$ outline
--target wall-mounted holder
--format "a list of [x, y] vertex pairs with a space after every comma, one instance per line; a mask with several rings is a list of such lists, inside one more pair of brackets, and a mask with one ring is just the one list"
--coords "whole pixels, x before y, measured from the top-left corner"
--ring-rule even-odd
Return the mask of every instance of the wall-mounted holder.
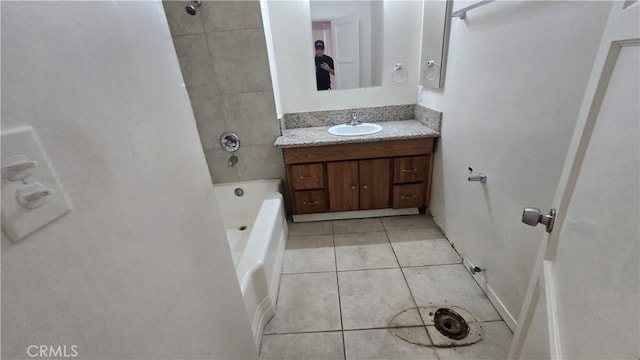
[[486, 175], [480, 172], [474, 175], [473, 172], [473, 168], [469, 167], [468, 166], [468, 171], [470, 175], [468, 177], [468, 181], [477, 181], [483, 183], [483, 184], [486, 183], [487, 177]]
[[223, 134], [222, 134], [220, 138], [220, 142], [222, 149], [223, 149], [228, 152], [233, 152], [237, 151], [240, 147], [240, 140], [238, 136], [234, 133], [228, 132]]
[[407, 81], [408, 75], [408, 71], [406, 67], [401, 63], [397, 63], [394, 67], [391, 74], [391, 77], [394, 82], [398, 84], [404, 83]]
[[429, 81], [435, 80], [440, 73], [440, 65], [434, 60], [429, 60], [426, 64], [423, 73], [423, 79]]

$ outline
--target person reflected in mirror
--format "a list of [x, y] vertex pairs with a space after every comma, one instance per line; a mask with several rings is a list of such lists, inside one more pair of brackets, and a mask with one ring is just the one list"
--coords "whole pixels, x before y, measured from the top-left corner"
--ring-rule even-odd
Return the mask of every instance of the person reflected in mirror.
[[324, 41], [320, 40], [316, 40], [314, 44], [315, 48], [315, 60], [316, 70], [317, 90], [327, 90], [331, 89], [331, 80], [330, 76], [333, 75], [335, 76], [334, 67], [334, 62], [332, 58], [324, 53], [325, 49]]

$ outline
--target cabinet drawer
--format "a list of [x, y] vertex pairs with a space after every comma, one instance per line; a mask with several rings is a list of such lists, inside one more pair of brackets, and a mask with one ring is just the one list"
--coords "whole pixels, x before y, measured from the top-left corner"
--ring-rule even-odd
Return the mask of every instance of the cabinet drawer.
[[425, 179], [427, 167], [427, 156], [414, 156], [410, 157], [394, 158], [394, 183], [404, 183], [424, 181]]
[[296, 208], [296, 214], [322, 213], [327, 211], [327, 206], [325, 194], [324, 190], [313, 190], [309, 191], [297, 191], [294, 193]]
[[293, 187], [295, 190], [318, 189], [324, 188], [324, 174], [323, 165], [318, 163], [319, 164], [312, 164], [292, 165], [291, 170]]
[[416, 184], [398, 185], [394, 185], [393, 190], [393, 208], [397, 209], [400, 208], [405, 208], [420, 207], [424, 205], [424, 183], [418, 183]]

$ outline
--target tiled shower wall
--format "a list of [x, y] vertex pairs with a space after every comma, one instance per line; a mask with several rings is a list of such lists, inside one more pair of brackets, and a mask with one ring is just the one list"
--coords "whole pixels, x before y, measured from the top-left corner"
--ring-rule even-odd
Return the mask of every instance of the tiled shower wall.
[[[163, 1], [173, 40], [193, 109], [212, 180], [216, 183], [261, 179], [284, 178], [282, 152], [272, 146], [276, 137], [280, 135], [279, 124], [277, 119], [260, 8], [258, 1], [204, 1], [195, 16], [188, 15], [184, 9], [189, 1]], [[219, 144], [220, 135], [228, 131], [236, 133], [241, 139], [241, 149], [233, 154], [238, 156], [240, 162], [234, 167], [229, 167], [226, 162], [232, 154], [222, 150]]]

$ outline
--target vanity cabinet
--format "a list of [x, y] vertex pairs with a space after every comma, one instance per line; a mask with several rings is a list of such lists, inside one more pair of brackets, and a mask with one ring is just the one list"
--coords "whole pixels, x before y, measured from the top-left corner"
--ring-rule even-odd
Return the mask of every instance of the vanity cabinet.
[[327, 169], [329, 208], [330, 212], [361, 210], [381, 209], [390, 207], [390, 191], [391, 163], [390, 159], [374, 159], [372, 160], [327, 162]]
[[283, 149], [287, 178], [287, 195], [290, 210], [293, 215], [363, 210], [412, 208], [426, 206], [429, 202], [433, 157], [433, 137], [416, 139], [290, 148]]

